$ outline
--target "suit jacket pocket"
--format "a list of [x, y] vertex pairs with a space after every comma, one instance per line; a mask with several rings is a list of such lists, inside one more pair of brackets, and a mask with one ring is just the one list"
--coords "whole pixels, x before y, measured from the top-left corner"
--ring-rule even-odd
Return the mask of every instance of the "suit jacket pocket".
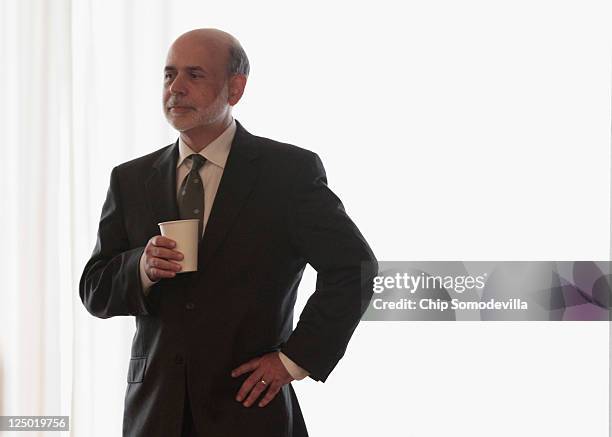
[[129, 383], [140, 383], [143, 381], [145, 372], [147, 357], [137, 357], [135, 358], [131, 358], [129, 365], [127, 381]]

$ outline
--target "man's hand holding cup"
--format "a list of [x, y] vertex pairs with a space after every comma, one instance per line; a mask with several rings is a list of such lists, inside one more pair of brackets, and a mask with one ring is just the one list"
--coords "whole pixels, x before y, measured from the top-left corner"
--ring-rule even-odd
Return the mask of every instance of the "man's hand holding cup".
[[144, 265], [145, 271], [150, 280], [154, 282], [164, 278], [173, 278], [182, 268], [180, 264], [173, 261], [174, 260], [181, 261], [183, 258], [183, 254], [177, 250], [173, 250], [176, 246], [176, 242], [169, 238], [160, 235], [156, 235], [149, 240], [144, 250]]

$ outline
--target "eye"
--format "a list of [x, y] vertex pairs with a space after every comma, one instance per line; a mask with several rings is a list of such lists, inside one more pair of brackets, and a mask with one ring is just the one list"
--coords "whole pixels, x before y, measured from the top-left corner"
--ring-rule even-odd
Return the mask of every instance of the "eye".
[[194, 78], [200, 78], [201, 76], [195, 73], [191, 73], [191, 77]]

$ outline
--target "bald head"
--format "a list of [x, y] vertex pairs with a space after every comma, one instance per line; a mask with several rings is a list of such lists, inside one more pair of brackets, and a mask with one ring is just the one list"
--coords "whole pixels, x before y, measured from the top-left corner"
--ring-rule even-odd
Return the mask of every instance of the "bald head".
[[219, 29], [207, 28], [202, 28], [189, 31], [179, 36], [170, 47], [169, 52], [175, 49], [195, 49], [199, 48], [208, 50], [216, 60], [224, 65], [228, 77], [237, 74], [248, 76], [250, 71], [249, 61], [247, 56], [239, 41], [232, 35]]

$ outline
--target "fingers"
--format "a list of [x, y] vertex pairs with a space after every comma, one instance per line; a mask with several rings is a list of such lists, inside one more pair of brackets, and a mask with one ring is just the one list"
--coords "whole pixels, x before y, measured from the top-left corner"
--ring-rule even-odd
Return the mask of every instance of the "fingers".
[[177, 246], [175, 241], [166, 237], [158, 235], [151, 238], [146, 246], [145, 251], [148, 255], [168, 259], [172, 259], [181, 260], [183, 257], [182, 253], [172, 249]]
[[[251, 393], [249, 397], [250, 400], [252, 396], [252, 392], [258, 389], [257, 396], [259, 395], [265, 386], [265, 385], [260, 382], [262, 378], [263, 371], [259, 370], [260, 371], [253, 372], [243, 383], [237, 394], [236, 399], [237, 401], [242, 402], [249, 393]], [[245, 406], [250, 406], [252, 402], [247, 405], [247, 400], [244, 403]]]
[[268, 381], [262, 374], [258, 372], [258, 376], [254, 373], [244, 382], [240, 390], [236, 399], [241, 402], [242, 402], [248, 392], [248, 395], [242, 404], [246, 407], [249, 407], [253, 405], [263, 392], [266, 391], [265, 395], [258, 404], [259, 407], [264, 407], [273, 400], [280, 390], [283, 384], [277, 380]]
[[155, 281], [164, 278], [173, 278], [177, 272], [181, 270], [181, 266], [179, 264], [172, 262], [159, 258], [155, 258], [145, 255], [145, 271], [151, 280]]
[[166, 248], [153, 246], [150, 246], [145, 249], [145, 251], [148, 256], [172, 260], [179, 260], [179, 261], [183, 259], [183, 254], [180, 252]]
[[270, 402], [271, 402], [281, 389], [282, 385], [276, 381], [273, 381], [269, 386], [265, 395], [262, 399], [258, 404], [259, 407], [264, 407]]
[[179, 264], [159, 258], [154, 258], [150, 257], [145, 260], [145, 265], [151, 268], [160, 271], [177, 272], [181, 270], [181, 266]]
[[160, 247], [166, 247], [171, 249], [175, 247], [177, 243], [173, 240], [169, 238], [159, 235], [155, 235], [157, 236], [152, 237], [149, 241], [152, 245]]
[[232, 371], [232, 376], [235, 377], [241, 376], [241, 375], [254, 370], [258, 367], [261, 358], [258, 357], [251, 360], [241, 365]]
[[[256, 384], [260, 381], [263, 371], [260, 370], [251, 374], [243, 383], [237, 394], [236, 399], [238, 402], [242, 402], [243, 400]], [[255, 358], [247, 362], [234, 369], [231, 374], [234, 378], [255, 370], [258, 368], [261, 358]], [[246, 401], [245, 404], [246, 407]]]
[[150, 279], [154, 281], [164, 278], [171, 278], [175, 276], [177, 272], [181, 270], [181, 266], [171, 260], [177, 260], [179, 261], [183, 259], [183, 254], [178, 251], [171, 249], [176, 246], [175, 240], [159, 235], [158, 235], [151, 238], [147, 244], [144, 251], [144, 260], [145, 270]]
[[282, 363], [278, 357], [278, 353], [270, 353], [243, 364], [232, 371], [232, 376], [236, 377], [249, 372], [252, 372], [242, 385], [237, 393], [236, 400], [243, 403], [244, 407], [249, 407], [253, 405], [262, 394], [265, 394], [258, 404], [260, 407], [264, 407], [270, 403], [278, 393], [284, 384], [291, 382], [292, 378], [287, 372]]
[[247, 398], [243, 403], [244, 407], [249, 407], [254, 404], [259, 397], [263, 391], [269, 388], [268, 384], [271, 384], [267, 380], [265, 385], [263, 382], [261, 376], [260, 376], [252, 389], [249, 394]]
[[176, 273], [171, 271], [158, 269], [156, 268], [146, 268], [146, 273], [153, 282], [160, 280], [158, 279], [170, 278], [174, 278], [176, 275]]

